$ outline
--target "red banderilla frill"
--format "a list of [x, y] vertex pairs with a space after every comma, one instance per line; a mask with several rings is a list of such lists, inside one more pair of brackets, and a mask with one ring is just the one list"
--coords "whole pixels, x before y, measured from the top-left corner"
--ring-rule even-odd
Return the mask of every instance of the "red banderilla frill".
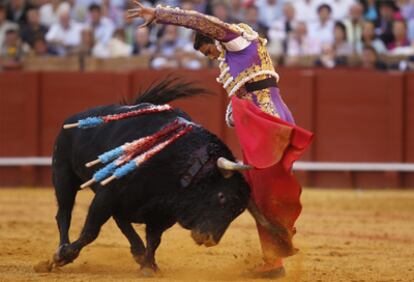
[[69, 124], [65, 124], [63, 127], [64, 129], [75, 128], [75, 127], [80, 128], [89, 128], [97, 126], [106, 123], [126, 118], [133, 117], [144, 114], [155, 113], [166, 111], [169, 111], [173, 109], [170, 105], [166, 104], [164, 105], [155, 105], [151, 106], [141, 109], [129, 111], [123, 113], [94, 117], [90, 117], [83, 119], [77, 121], [79, 122]]
[[137, 168], [153, 156], [162, 150], [192, 129], [192, 124], [177, 119], [172, 122], [156, 133], [150, 136], [144, 137], [130, 143], [126, 143], [119, 147], [109, 151], [99, 156], [97, 160], [91, 162], [85, 165], [89, 166], [101, 162], [106, 163], [116, 158], [115, 160], [99, 170], [94, 174], [93, 178], [81, 185], [82, 189], [96, 182], [100, 182], [103, 186], [115, 179], [119, 179]]

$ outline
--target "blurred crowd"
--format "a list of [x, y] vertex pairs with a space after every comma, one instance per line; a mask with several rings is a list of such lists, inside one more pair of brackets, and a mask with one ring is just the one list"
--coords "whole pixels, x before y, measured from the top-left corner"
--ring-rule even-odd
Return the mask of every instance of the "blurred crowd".
[[[190, 9], [215, 16], [226, 22], [233, 23], [245, 22], [268, 39], [268, 50], [278, 64], [288, 66], [319, 66], [328, 68], [350, 66], [379, 69], [389, 68], [403, 70], [414, 69], [414, 0], [222, 0], [146, 0], [141, 2], [146, 6], [167, 5]], [[133, 56], [145, 56], [150, 58], [150, 68], [169, 68], [180, 67], [196, 69], [206, 66], [207, 62], [199, 52], [193, 50], [193, 31], [181, 27], [157, 25], [138, 29], [143, 21], [139, 19], [127, 19], [126, 10], [132, 6], [131, 2], [126, 0], [0, 0], [0, 62], [3, 69], [19, 69], [27, 56], [89, 56], [99, 58], [109, 58]], [[383, 59], [390, 57], [399, 58], [391, 62]]]

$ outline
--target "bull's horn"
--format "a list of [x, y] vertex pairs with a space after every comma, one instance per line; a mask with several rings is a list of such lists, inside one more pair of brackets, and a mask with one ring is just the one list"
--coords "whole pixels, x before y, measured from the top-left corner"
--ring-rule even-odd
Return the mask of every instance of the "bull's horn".
[[253, 168], [252, 166], [243, 164], [244, 163], [236, 163], [229, 160], [223, 157], [219, 157], [217, 161], [217, 166], [222, 169], [227, 170], [248, 170]]

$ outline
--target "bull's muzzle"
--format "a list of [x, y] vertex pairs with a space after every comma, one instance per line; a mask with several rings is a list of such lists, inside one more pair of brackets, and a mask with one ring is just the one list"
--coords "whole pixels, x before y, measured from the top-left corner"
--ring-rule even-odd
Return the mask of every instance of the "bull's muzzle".
[[215, 239], [214, 241], [213, 235], [209, 234], [201, 233], [199, 231], [193, 230], [191, 231], [191, 235], [195, 242], [199, 245], [203, 245], [207, 247], [211, 247], [217, 245], [218, 243]]

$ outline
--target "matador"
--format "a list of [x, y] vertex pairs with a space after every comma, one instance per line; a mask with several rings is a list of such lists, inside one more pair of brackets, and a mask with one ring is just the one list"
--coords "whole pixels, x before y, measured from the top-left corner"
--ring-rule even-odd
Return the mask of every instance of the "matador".
[[[266, 49], [266, 39], [262, 38], [246, 24], [228, 24], [216, 18], [194, 11], [161, 6], [154, 8], [145, 7], [136, 0], [137, 8], [129, 10], [129, 17], [142, 17], [149, 24], [153, 22], [187, 27], [196, 31], [194, 48], [210, 58], [219, 61], [220, 74], [217, 78], [217, 82], [222, 84], [230, 99], [226, 114], [226, 121], [229, 126], [234, 127], [243, 153], [244, 162], [253, 168], [244, 174], [251, 187], [253, 200], [261, 214], [275, 227], [272, 232], [257, 220], [257, 226], [263, 254], [264, 263], [254, 269], [251, 273], [257, 277], [277, 278], [286, 275], [282, 259], [295, 253], [292, 243], [292, 238], [295, 233], [294, 225], [302, 209], [300, 201], [301, 187], [292, 172], [292, 163], [300, 157], [311, 141], [313, 134], [295, 125], [291, 112], [282, 100], [278, 86], [279, 76]], [[276, 237], [274, 229], [279, 230]]]

